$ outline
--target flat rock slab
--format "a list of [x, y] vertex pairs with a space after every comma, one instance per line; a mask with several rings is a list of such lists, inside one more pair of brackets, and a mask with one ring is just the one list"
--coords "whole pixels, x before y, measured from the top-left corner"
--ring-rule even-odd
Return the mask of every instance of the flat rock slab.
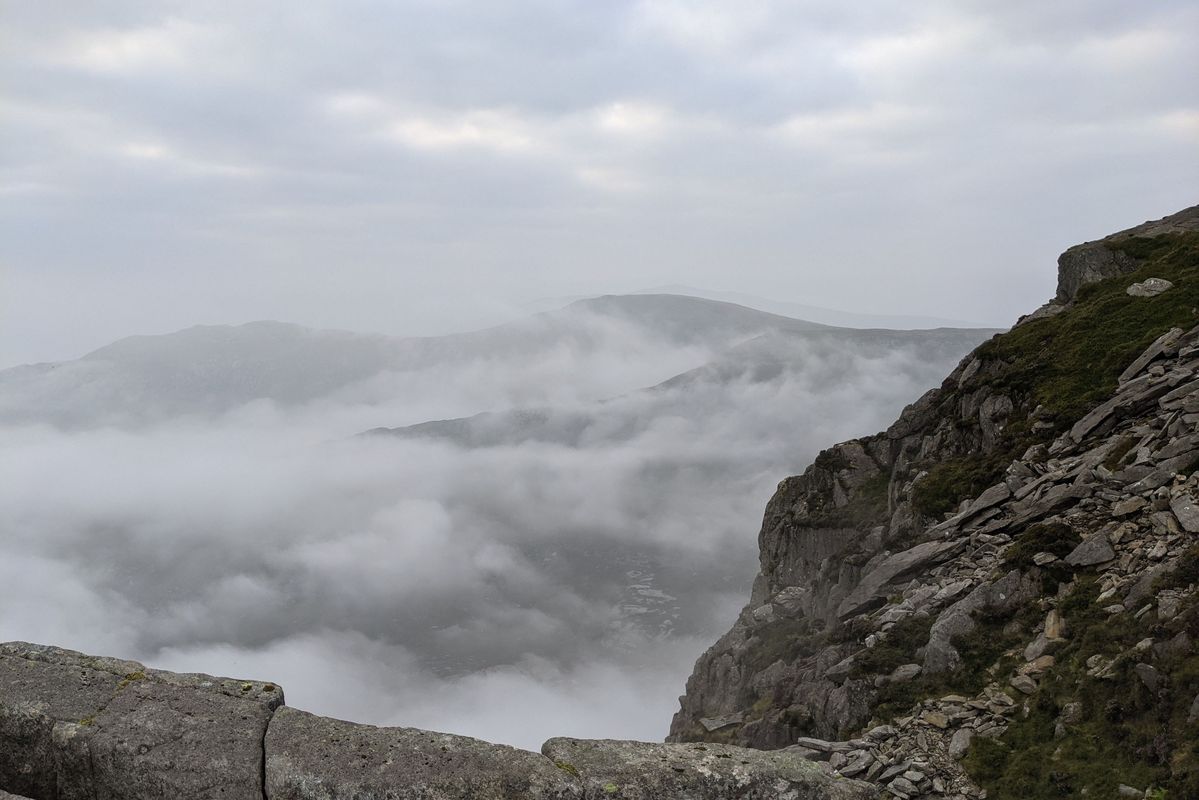
[[197, 798], [262, 800], [262, 741], [272, 712], [283, 702], [283, 691], [273, 684], [151, 670], [136, 662], [90, 656], [57, 648], [17, 642], [0, 644], [0, 755], [0, 786], [31, 797], [142, 800]]
[[835, 776], [798, 754], [778, 751], [760, 751], [710, 743], [662, 744], [608, 740], [584, 740], [557, 738], [546, 742], [541, 750], [550, 760], [577, 773], [581, 778], [585, 800], [724, 800], [729, 797], [744, 800], [865, 800], [876, 796], [875, 788], [860, 782]]
[[266, 737], [266, 797], [270, 800], [499, 800], [575, 800], [584, 796], [578, 774], [536, 754], [467, 737], [407, 728], [383, 728], [331, 719], [284, 707], [274, 714]]
[[0, 790], [0, 800], [29, 800], [29, 799]]

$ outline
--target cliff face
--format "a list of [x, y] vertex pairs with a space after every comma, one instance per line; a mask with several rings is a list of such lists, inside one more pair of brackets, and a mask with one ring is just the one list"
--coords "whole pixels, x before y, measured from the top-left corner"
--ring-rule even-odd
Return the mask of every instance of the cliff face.
[[[1056, 797], [1086, 788], [1115, 792], [1118, 783], [1180, 787], [1199, 797], [1199, 761], [1189, 750], [1199, 712], [1199, 662], [1185, 637], [1199, 634], [1199, 606], [1192, 609], [1190, 581], [1199, 578], [1199, 516], [1194, 503], [1199, 446], [1199, 206], [1067, 251], [1061, 258], [1058, 297], [1007, 332], [982, 345], [883, 433], [833, 446], [801, 475], [784, 480], [768, 505], [759, 537], [761, 567], [749, 603], [730, 631], [699, 659], [671, 728], [671, 741], [718, 741], [763, 748], [792, 748], [831, 762], [840, 772], [886, 784], [896, 797], [977, 796], [984, 785], [992, 797], [1042, 797], [1013, 787], [1055, 785]], [[1035, 723], [1050, 745], [1045, 753], [1027, 727]]]

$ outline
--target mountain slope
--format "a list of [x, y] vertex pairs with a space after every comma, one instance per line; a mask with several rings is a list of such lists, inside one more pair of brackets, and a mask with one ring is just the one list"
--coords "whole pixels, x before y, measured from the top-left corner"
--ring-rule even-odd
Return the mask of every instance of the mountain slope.
[[706, 364], [669, 378], [655, 386], [584, 407], [520, 409], [506, 412], [488, 412], [466, 418], [432, 421], [396, 428], [381, 428], [370, 432], [410, 438], [440, 438], [468, 447], [492, 447], [535, 441], [572, 446], [629, 440], [667, 419], [688, 420], [699, 425], [724, 413], [737, 413], [743, 389], [753, 384], [790, 383], [793, 393], [830, 393], [867, 378], [868, 371], [884, 369], [889, 359], [902, 359], [909, 377], [921, 385], [929, 385], [944, 365], [954, 363], [962, 354], [994, 332], [975, 329], [942, 329], [931, 331], [883, 331], [819, 328], [812, 330], [776, 330], [732, 347]]
[[[1170, 797], [1199, 796], [1199, 754], [1193, 749], [1199, 692], [1199, 605], [1196, 601], [1199, 474], [1199, 207], [1063, 253], [1059, 298], [1012, 330], [982, 345], [884, 433], [840, 444], [820, 454], [803, 475], [784, 480], [767, 508], [759, 539], [761, 567], [750, 602], [730, 631], [699, 659], [672, 727], [671, 739], [736, 742], [765, 748], [795, 747], [847, 774], [877, 781], [897, 797], [982, 796], [993, 798], [1115, 796], [1118, 785], [1167, 789]], [[1167, 279], [1173, 286], [1150, 296], [1139, 287], [1150, 278]]]
[[315, 330], [277, 322], [259, 322], [236, 326], [199, 326], [167, 335], [129, 337], [69, 362], [24, 366], [0, 372], [0, 423], [47, 422], [69, 426], [156, 421], [180, 415], [215, 415], [264, 398], [284, 407], [306, 403], [360, 384], [379, 375], [460, 364], [569, 355], [577, 356], [607, 351], [617, 354], [647, 348], [695, 348], [698, 361], [702, 351], [717, 351], [769, 331], [810, 331], [825, 327], [729, 304], [693, 298], [664, 296], [599, 297], [491, 329], [439, 337], [401, 338]]

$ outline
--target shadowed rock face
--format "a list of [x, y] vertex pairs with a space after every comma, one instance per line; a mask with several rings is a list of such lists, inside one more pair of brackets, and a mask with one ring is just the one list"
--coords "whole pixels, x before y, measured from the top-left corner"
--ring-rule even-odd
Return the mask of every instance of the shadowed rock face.
[[592, 798], [639, 800], [719, 800], [733, 796], [749, 800], [864, 800], [874, 795], [869, 786], [832, 775], [796, 753], [769, 753], [741, 748], [557, 739], [546, 743], [543, 755], [465, 737], [408, 728], [381, 728], [326, 718], [284, 707], [282, 690], [274, 684], [151, 670], [136, 662], [90, 656], [53, 647], [16, 642], [0, 645], [0, 799], [26, 800], [184, 800], [216, 798], [259, 800], [577, 800]]
[[1058, 259], [1059, 275], [1056, 299], [1057, 303], [1067, 303], [1073, 300], [1082, 286], [1118, 275], [1130, 273], [1136, 269], [1140, 262], [1124, 253], [1106, 246], [1114, 240], [1130, 237], [1148, 237], [1199, 230], [1199, 206], [1194, 206], [1159, 220], [1147, 222], [1096, 241], [1077, 245], [1066, 250]]

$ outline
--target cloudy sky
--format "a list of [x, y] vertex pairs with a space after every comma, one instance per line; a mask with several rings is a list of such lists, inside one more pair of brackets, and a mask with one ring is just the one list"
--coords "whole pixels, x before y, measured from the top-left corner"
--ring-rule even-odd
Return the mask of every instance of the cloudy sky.
[[571, 1], [277, 2], [99, 0], [87, 3], [6, 3], [2, 11], [0, 104], [0, 364], [73, 357], [125, 334], [266, 318], [384, 333], [437, 333], [500, 321], [522, 303], [549, 296], [628, 291], [674, 282], [837, 308], [941, 315], [1005, 324], [1052, 293], [1055, 255], [1066, 246], [1195, 203], [1199, 170], [1199, 6], [1186, 0], [1130, 4], [1116, 0], [981, 2]]

